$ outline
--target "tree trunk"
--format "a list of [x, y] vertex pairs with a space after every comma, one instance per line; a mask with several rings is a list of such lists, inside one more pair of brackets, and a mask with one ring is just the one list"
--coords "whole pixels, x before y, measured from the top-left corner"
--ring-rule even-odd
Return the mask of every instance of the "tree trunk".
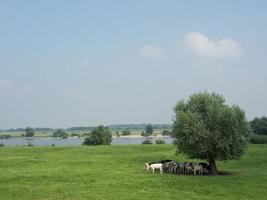
[[215, 159], [211, 158], [213, 159], [210, 159], [208, 160], [210, 169], [210, 174], [213, 175], [218, 175], [218, 173]]

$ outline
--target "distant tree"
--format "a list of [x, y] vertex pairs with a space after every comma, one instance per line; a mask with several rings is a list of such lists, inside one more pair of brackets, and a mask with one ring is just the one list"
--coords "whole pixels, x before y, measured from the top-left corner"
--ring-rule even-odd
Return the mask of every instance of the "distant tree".
[[111, 143], [112, 139], [112, 135], [108, 128], [101, 125], [93, 129], [87, 138], [85, 138], [83, 145], [109, 145]]
[[226, 160], [239, 159], [244, 152], [249, 140], [250, 134], [250, 128], [249, 124], [246, 120], [244, 111], [237, 106], [232, 106], [226, 105], [223, 97], [214, 93], [203, 92], [196, 94], [190, 96], [188, 101], [179, 101], [174, 109], [176, 116], [173, 127], [173, 135], [175, 138], [175, 142], [178, 152], [187, 154], [190, 158], [206, 159], [210, 166], [210, 173], [213, 175], [217, 175], [217, 171], [216, 160]]
[[28, 137], [33, 137], [35, 133], [33, 129], [31, 127], [27, 127], [26, 130], [25, 136]]
[[250, 122], [252, 128], [254, 133], [260, 135], [267, 135], [267, 117], [264, 116], [260, 118], [256, 117], [251, 121]]
[[5, 135], [0, 135], [0, 139], [7, 139], [11, 138], [11, 135], [7, 134], [3, 134]]
[[120, 134], [117, 130], [116, 132], [116, 136], [119, 137], [120, 137]]
[[53, 133], [53, 137], [57, 137], [66, 138], [68, 137], [68, 134], [62, 129], [58, 129], [54, 132]]
[[153, 126], [150, 124], [149, 123], [146, 127], [145, 134], [144, 136], [149, 136], [153, 134]]
[[123, 130], [122, 133], [122, 135], [127, 136], [127, 135], [131, 135], [131, 131], [127, 130]]
[[157, 139], [156, 141], [155, 139], [155, 144], [165, 144], [165, 141], [161, 139]]
[[32, 145], [30, 141], [27, 145], [29, 147], [34, 147], [33, 143]]
[[163, 130], [162, 133], [163, 136], [167, 136], [171, 134], [172, 133], [168, 130]]
[[153, 144], [152, 140], [147, 139], [143, 141], [142, 144], [145, 144], [143, 145], [148, 144]]

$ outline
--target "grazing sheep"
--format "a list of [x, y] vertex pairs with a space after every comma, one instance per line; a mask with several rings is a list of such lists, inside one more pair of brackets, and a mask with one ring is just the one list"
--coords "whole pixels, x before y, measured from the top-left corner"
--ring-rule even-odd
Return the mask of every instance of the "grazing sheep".
[[192, 174], [193, 170], [193, 163], [189, 162], [185, 162], [185, 174]]
[[183, 162], [179, 162], [177, 163], [178, 165], [179, 173], [182, 174], [186, 173], [185, 172], [185, 163]]
[[203, 169], [203, 173], [205, 174], [209, 174], [210, 168], [209, 164], [203, 162], [199, 162], [201, 163], [198, 163], [198, 165], [201, 165]]
[[193, 167], [194, 175], [197, 175], [197, 171], [199, 175], [202, 175], [203, 173], [203, 169], [202, 165], [196, 164], [194, 164]]
[[144, 165], [146, 166], [146, 170], [152, 169], [153, 174], [154, 174], [154, 170], [157, 169], [159, 169], [161, 174], [162, 172], [163, 174], [163, 170], [162, 165], [164, 164], [160, 163], [155, 163], [151, 164], [147, 163]]

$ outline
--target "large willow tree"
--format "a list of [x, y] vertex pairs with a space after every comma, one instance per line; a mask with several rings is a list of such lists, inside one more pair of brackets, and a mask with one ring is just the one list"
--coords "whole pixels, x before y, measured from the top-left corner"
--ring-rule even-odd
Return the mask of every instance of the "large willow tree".
[[216, 164], [216, 160], [226, 160], [239, 159], [244, 152], [247, 146], [249, 140], [250, 132], [249, 124], [246, 119], [244, 111], [240, 107], [235, 105], [231, 106], [227, 105], [223, 97], [214, 93], [203, 92], [191, 95], [187, 101], [180, 100], [175, 107], [175, 118], [173, 126], [173, 134], [177, 148], [177, 152], [187, 154], [190, 158], [205, 159], [207, 160], [210, 166], [210, 172], [213, 176], [218, 174]]

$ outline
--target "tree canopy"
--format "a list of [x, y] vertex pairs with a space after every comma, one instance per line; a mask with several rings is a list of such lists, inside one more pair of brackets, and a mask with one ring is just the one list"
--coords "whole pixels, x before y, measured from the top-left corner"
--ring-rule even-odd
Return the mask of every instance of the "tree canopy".
[[33, 137], [35, 133], [33, 129], [34, 128], [28, 127], [24, 130], [26, 131], [25, 136], [28, 137]]
[[150, 124], [149, 123], [146, 127], [146, 128], [145, 132], [147, 136], [154, 134], [153, 133], [153, 126]]
[[112, 139], [112, 135], [108, 128], [101, 125], [93, 129], [87, 138], [85, 138], [84, 145], [109, 145], [111, 143]]
[[246, 149], [250, 135], [250, 127], [245, 117], [244, 111], [237, 105], [230, 106], [226, 104], [224, 98], [220, 95], [213, 93], [204, 92], [191, 95], [187, 101], [182, 100], [178, 102], [174, 109], [175, 113], [175, 120], [173, 126], [173, 138], [174, 136], [178, 152], [187, 154], [190, 158], [206, 159], [209, 163], [212, 176], [217, 174], [216, 160], [224, 160], [239, 159]]
[[267, 135], [267, 117], [264, 116], [260, 118], [256, 117], [250, 122], [252, 128], [255, 134], [262, 135]]
[[58, 129], [54, 132], [53, 133], [53, 137], [57, 137], [66, 138], [68, 137], [68, 134], [62, 129]]

